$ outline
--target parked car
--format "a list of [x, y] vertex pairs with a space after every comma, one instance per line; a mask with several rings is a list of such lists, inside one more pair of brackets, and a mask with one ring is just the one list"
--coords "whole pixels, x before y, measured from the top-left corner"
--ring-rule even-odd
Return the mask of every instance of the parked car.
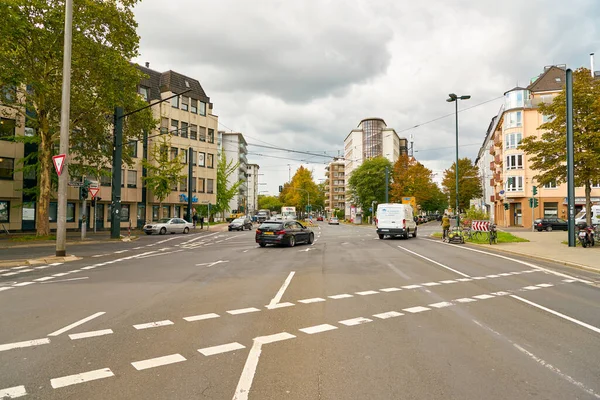
[[252, 228], [252, 222], [249, 218], [245, 217], [243, 218], [238, 218], [232, 221], [228, 226], [228, 230], [230, 231], [235, 230], [242, 231], [245, 229], [251, 230]]
[[182, 233], [187, 234], [193, 228], [193, 224], [186, 221], [180, 218], [164, 218], [156, 222], [144, 225], [143, 230], [147, 235], [153, 234], [154, 233], [158, 234], [175, 233]]
[[339, 225], [339, 219], [336, 217], [331, 217], [329, 220], [328, 224], [331, 225]]
[[317, 217], [317, 221], [323, 221], [324, 219], [322, 215], [320, 215]]
[[538, 231], [547, 230], [545, 231], [560, 230], [568, 230], [568, 224], [566, 220], [554, 217], [550, 217], [552, 218], [548, 218], [538, 219], [534, 220], [534, 228]]
[[311, 229], [294, 220], [281, 221], [277, 220], [268, 220], [261, 224], [256, 231], [255, 241], [262, 247], [264, 247], [268, 244], [281, 245], [286, 245], [292, 247], [300, 243], [312, 244], [314, 241], [314, 234]]

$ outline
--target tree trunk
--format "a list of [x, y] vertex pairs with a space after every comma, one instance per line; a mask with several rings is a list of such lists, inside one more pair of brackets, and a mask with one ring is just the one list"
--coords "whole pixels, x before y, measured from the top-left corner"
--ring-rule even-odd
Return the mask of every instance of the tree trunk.
[[49, 224], [49, 203], [51, 191], [51, 175], [53, 166], [51, 159], [52, 142], [47, 119], [41, 112], [39, 117], [40, 123], [39, 133], [41, 140], [38, 151], [39, 175], [39, 196], [37, 200], [36, 232], [37, 236], [44, 236], [49, 235], [50, 231]]
[[585, 196], [586, 218], [586, 222], [588, 226], [592, 226], [592, 215], [591, 194], [591, 183], [589, 179], [587, 179], [585, 185]]

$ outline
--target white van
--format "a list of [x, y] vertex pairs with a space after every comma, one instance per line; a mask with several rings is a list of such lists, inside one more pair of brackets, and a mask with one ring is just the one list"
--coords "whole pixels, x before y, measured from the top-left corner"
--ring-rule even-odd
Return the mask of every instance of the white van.
[[377, 205], [376, 220], [377, 233], [380, 239], [384, 239], [385, 236], [389, 236], [394, 237], [399, 236], [407, 239], [411, 235], [416, 238], [417, 234], [417, 225], [414, 219], [413, 210], [412, 206], [408, 204], [386, 203]]
[[[591, 221], [593, 225], [597, 225], [600, 224], [600, 205], [594, 205], [590, 208], [592, 208], [592, 217]], [[575, 223], [576, 225], [583, 222], [586, 222], [586, 210], [584, 207], [575, 217]]]

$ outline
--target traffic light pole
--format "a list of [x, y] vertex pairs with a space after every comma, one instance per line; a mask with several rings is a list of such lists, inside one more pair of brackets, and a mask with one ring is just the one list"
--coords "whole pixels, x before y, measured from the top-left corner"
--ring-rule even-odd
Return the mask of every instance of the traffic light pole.
[[84, 240], [86, 236], [87, 226], [87, 200], [85, 197], [82, 204], [83, 209], [82, 212], [82, 221], [81, 234], [81, 238], [82, 242]]

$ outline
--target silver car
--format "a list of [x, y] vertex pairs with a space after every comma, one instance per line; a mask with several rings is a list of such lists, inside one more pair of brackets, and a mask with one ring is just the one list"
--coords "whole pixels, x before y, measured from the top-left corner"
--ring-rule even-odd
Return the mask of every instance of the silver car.
[[180, 218], [164, 218], [156, 222], [144, 225], [143, 230], [147, 235], [154, 233], [158, 234], [175, 233], [182, 233], [187, 234], [194, 225]]

